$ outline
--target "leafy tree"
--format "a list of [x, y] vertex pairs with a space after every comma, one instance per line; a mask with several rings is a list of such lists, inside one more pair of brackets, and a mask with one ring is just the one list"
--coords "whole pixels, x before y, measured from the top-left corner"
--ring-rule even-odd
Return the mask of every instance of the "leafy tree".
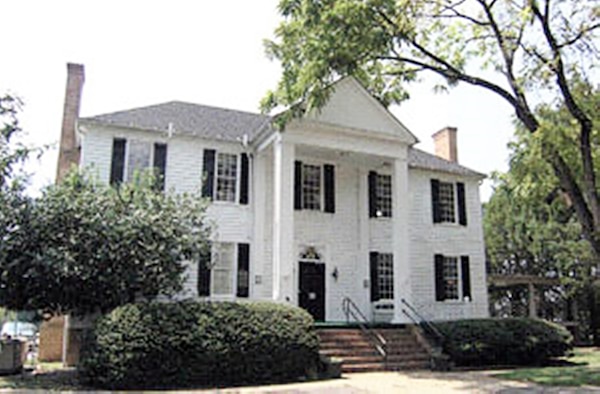
[[0, 96], [0, 192], [19, 191], [22, 185], [18, 182], [20, 180], [19, 165], [23, 163], [32, 151], [32, 149], [15, 140], [22, 131], [19, 123], [18, 116], [22, 106], [21, 100], [17, 97], [7, 94]]
[[22, 131], [17, 118], [22, 105], [19, 99], [6, 94], [0, 100], [0, 306], [15, 310], [39, 310], [50, 314], [65, 313], [83, 314], [105, 311], [134, 300], [173, 294], [181, 290], [186, 261], [197, 261], [200, 254], [205, 253], [210, 229], [205, 219], [205, 201], [198, 196], [156, 192], [153, 174], [140, 174], [134, 182], [115, 188], [100, 184], [80, 173], [73, 172], [60, 184], [47, 187], [38, 198], [31, 198], [24, 193], [23, 186], [26, 179], [19, 167], [34, 150], [18, 142], [18, 138]]
[[[600, 339], [599, 310], [598, 290], [594, 286], [594, 270], [598, 269], [589, 243], [582, 239], [580, 223], [576, 220], [574, 207], [570, 199], [561, 188], [550, 164], [542, 159], [543, 144], [553, 142], [580, 180], [583, 171], [577, 164], [577, 145], [573, 140], [577, 138], [577, 128], [574, 124], [565, 105], [553, 107], [545, 105], [539, 107], [536, 112], [544, 127], [553, 127], [554, 133], [551, 137], [547, 134], [530, 134], [522, 126], [517, 129], [515, 142], [510, 144], [511, 152], [510, 171], [505, 174], [496, 174], [494, 194], [485, 207], [484, 226], [487, 251], [492, 271], [505, 274], [517, 273], [561, 278], [561, 286], [555, 289], [562, 297], [549, 299], [549, 303], [563, 302], [563, 296], [579, 307], [573, 319], [578, 320], [583, 331], [591, 331], [597, 343]], [[582, 106], [591, 114], [596, 125], [600, 120], [600, 114], [591, 109], [600, 107], [600, 88], [594, 88], [578, 80], [574, 85], [574, 91], [579, 98]], [[591, 136], [592, 145], [597, 146], [600, 141], [600, 130], [594, 129]], [[517, 290], [510, 292], [514, 297], [510, 304], [519, 304], [521, 292]], [[594, 169], [600, 168], [600, 162], [594, 152]], [[498, 298], [499, 292], [491, 291], [491, 299]]]
[[[282, 63], [283, 73], [277, 88], [267, 94], [262, 103], [263, 110], [268, 110], [278, 105], [291, 106], [290, 116], [322, 106], [327, 98], [333, 81], [345, 75], [354, 75], [385, 105], [397, 103], [407, 98], [406, 83], [416, 80], [420, 72], [430, 72], [442, 77], [441, 89], [460, 83], [470, 84], [500, 97], [514, 109], [517, 118], [528, 133], [544, 135], [539, 146], [543, 160], [549, 164], [561, 187], [570, 199], [583, 235], [590, 244], [596, 259], [600, 260], [600, 199], [592, 138], [593, 128], [592, 115], [574, 92], [574, 81], [593, 77], [592, 70], [599, 57], [596, 38], [599, 26], [600, 6], [595, 0], [566, 1], [542, 0], [280, 0], [279, 7], [283, 20], [275, 32], [275, 39], [266, 42], [267, 53]], [[540, 100], [550, 108], [551, 103], [562, 102], [573, 126], [574, 146], [568, 153], [561, 149], [560, 137], [550, 121], [544, 121], [533, 108]]]
[[0, 259], [0, 304], [12, 309], [42, 310], [48, 313], [69, 313], [82, 314], [108, 311], [117, 306], [139, 299], [152, 299], [160, 295], [171, 295], [181, 290], [186, 261], [197, 261], [199, 256], [208, 246], [207, 241], [210, 229], [204, 218], [206, 204], [202, 199], [192, 195], [179, 195], [156, 192], [153, 177], [139, 177], [138, 181], [115, 188], [94, 182], [83, 175], [74, 172], [60, 184], [48, 187], [20, 216], [17, 224], [9, 231], [5, 231]]

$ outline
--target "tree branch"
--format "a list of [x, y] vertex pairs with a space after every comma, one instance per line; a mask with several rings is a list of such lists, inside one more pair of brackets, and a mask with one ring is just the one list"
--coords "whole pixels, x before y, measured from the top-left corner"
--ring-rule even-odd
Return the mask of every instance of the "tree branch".
[[583, 171], [583, 188], [594, 222], [596, 228], [600, 227], [600, 199], [597, 192], [595, 171], [591, 149], [591, 133], [593, 125], [591, 120], [578, 105], [575, 100], [570, 89], [565, 73], [560, 49], [549, 25], [549, 0], [546, 4], [545, 16], [542, 14], [535, 2], [532, 2], [532, 10], [541, 25], [544, 36], [553, 54], [555, 63], [552, 69], [556, 77], [557, 83], [562, 94], [565, 100], [565, 105], [573, 117], [577, 120], [580, 125], [580, 148]]

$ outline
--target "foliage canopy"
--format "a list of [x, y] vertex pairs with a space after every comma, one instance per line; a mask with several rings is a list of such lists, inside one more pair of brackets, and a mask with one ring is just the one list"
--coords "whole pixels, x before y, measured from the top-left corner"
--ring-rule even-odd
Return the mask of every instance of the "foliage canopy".
[[[576, 80], [593, 80], [594, 66], [600, 57], [597, 45], [597, 33], [600, 26], [600, 5], [595, 1], [517, 0], [280, 0], [279, 11], [283, 20], [275, 32], [275, 38], [266, 42], [267, 54], [282, 63], [283, 72], [276, 89], [267, 93], [261, 105], [265, 111], [279, 105], [290, 107], [287, 117], [324, 105], [334, 81], [347, 75], [354, 75], [386, 106], [408, 98], [406, 84], [416, 80], [420, 72], [430, 72], [442, 77], [442, 90], [461, 82], [473, 85], [500, 97], [514, 109], [516, 117], [529, 133], [545, 135], [540, 146], [541, 156], [551, 167], [561, 187], [571, 200], [584, 237], [591, 245], [596, 257], [600, 258], [600, 204], [591, 138], [593, 128], [592, 115], [576, 93]], [[563, 105], [574, 131], [573, 158], [563, 155], [552, 122], [543, 121], [534, 109], [539, 102], [548, 108]]]

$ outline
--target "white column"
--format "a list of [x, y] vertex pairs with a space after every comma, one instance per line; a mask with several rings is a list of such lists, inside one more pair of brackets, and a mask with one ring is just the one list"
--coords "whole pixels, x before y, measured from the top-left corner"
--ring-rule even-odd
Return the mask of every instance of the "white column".
[[[265, 155], [259, 152], [255, 152], [252, 162], [253, 183], [251, 182], [254, 228], [253, 240], [251, 249], [252, 259], [250, 266], [250, 277], [249, 281], [251, 298], [256, 299], [263, 298], [265, 291], [264, 285], [265, 281], [264, 275], [265, 235], [265, 225], [266, 217], [265, 213], [266, 203], [266, 182], [265, 178], [266, 174]], [[260, 283], [256, 283], [257, 276], [261, 278]]]
[[285, 141], [284, 136], [280, 133], [274, 142], [273, 147], [274, 158], [273, 162], [274, 166], [273, 249], [273, 289], [272, 296], [275, 301], [295, 302], [297, 290], [293, 274], [295, 261], [294, 250], [294, 208], [293, 204], [294, 194], [294, 170], [295, 148], [292, 143]]
[[410, 319], [402, 312], [403, 306], [401, 300], [405, 299], [412, 304], [411, 295], [410, 266], [409, 249], [409, 233], [408, 229], [409, 209], [408, 165], [405, 158], [394, 159], [392, 181], [392, 199], [393, 247], [394, 283], [394, 314], [393, 323], [411, 323]]
[[[358, 236], [359, 242], [358, 251], [358, 255], [356, 271], [358, 274], [356, 280], [359, 282], [355, 284], [356, 288], [356, 294], [361, 295], [354, 300], [359, 303], [361, 309], [370, 320], [372, 317], [372, 306], [370, 298], [370, 287], [375, 285], [370, 282], [369, 237], [369, 207], [368, 192], [369, 188], [368, 181], [368, 171], [363, 168], [359, 168], [357, 172], [358, 179], [358, 207], [357, 211], [358, 217]], [[370, 285], [365, 287], [365, 281]]]

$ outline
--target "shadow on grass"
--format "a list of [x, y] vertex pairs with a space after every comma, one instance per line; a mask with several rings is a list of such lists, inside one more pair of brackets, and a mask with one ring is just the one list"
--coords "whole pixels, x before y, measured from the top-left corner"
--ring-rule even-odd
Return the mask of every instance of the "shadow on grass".
[[66, 390], [85, 389], [79, 382], [77, 376], [77, 372], [73, 369], [58, 370], [42, 372], [28, 371], [13, 375], [0, 376], [0, 388], [6, 388], [28, 390], [40, 389], [47, 390]]

